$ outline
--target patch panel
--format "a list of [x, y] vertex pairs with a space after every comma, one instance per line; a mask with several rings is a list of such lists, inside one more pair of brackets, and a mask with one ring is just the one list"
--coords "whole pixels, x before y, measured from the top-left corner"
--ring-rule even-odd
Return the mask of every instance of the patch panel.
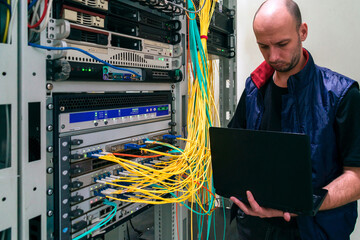
[[[77, 182], [81, 182], [82, 184], [81, 188], [82, 187], [85, 187], [95, 183], [94, 179], [103, 174], [109, 172], [116, 172], [120, 167], [119, 165], [115, 165], [113, 166], [107, 167], [100, 170], [99, 171], [86, 174], [72, 178], [72, 183]], [[90, 187], [89, 193], [89, 195], [91, 191], [95, 189], [95, 185], [92, 190]], [[72, 190], [79, 189], [77, 188], [72, 188]], [[84, 194], [86, 193], [82, 193], [80, 194]], [[103, 184], [98, 184], [101, 185]]]
[[[100, 221], [98, 220], [106, 216], [112, 209], [113, 208], [103, 204], [101, 200], [100, 202], [99, 200], [100, 206], [102, 203], [102, 206], [93, 210], [91, 210], [83, 215], [79, 217], [72, 220], [71, 223], [72, 229], [71, 227], [71, 232], [73, 233], [77, 232], [78, 236], [79, 235], [85, 232], [84, 229], [86, 230], [89, 225], [95, 224]], [[122, 209], [118, 209], [117, 214], [118, 216], [122, 215]], [[126, 204], [122, 205], [122, 208], [126, 208], [129, 205], [131, 205], [131, 202], [130, 204]]]
[[[111, 181], [127, 174], [120, 165], [98, 158], [105, 151], [111, 150], [118, 153], [135, 154], [136, 156], [123, 156], [132, 161], [148, 165], [152, 165], [159, 161], [166, 161], [166, 158], [142, 158], [139, 147], [154, 148], [163, 147], [144, 143], [144, 139], [164, 140], [163, 136], [169, 134], [171, 118], [172, 100], [170, 91], [142, 93], [77, 94], [53, 94], [52, 101], [54, 105], [54, 135], [53, 139], [55, 148], [54, 153], [54, 182], [55, 186], [54, 199], [55, 211], [54, 215], [55, 225], [54, 233], [56, 239], [62, 240], [77, 236], [92, 228], [112, 210], [102, 203], [106, 196], [121, 188], [107, 185], [104, 181]], [[90, 236], [103, 234], [110, 230], [112, 226], [117, 226], [150, 206], [117, 201], [119, 208], [114, 218]], [[135, 193], [123, 193], [114, 195], [120, 199], [127, 199]], [[124, 182], [119, 182], [120, 185], [125, 185], [130, 183]]]
[[[151, 207], [151, 206], [139, 203], [132, 203], [134, 204], [129, 204], [118, 210], [115, 215], [114, 220], [101, 228], [99, 230], [92, 233], [91, 236], [94, 237], [105, 233], [102, 231], [110, 226], [118, 226], [123, 223], [142, 212]], [[97, 224], [98, 220], [97, 222], [93, 222], [92, 220], [101, 218], [106, 216], [109, 213], [105, 213], [105, 214], [101, 216], [99, 215], [100, 211], [95, 212], [94, 210], [94, 212], [90, 212], [84, 216], [83, 220], [76, 220], [79, 222], [83, 221], [87, 223], [88, 225], [86, 229], [80, 230], [77, 232], [72, 234], [72, 238], [74, 238], [79, 235], [94, 227]], [[100, 207], [101, 211], [105, 209]], [[89, 219], [90, 220], [85, 220], [85, 219]]]
[[102, 200], [105, 198], [100, 196], [95, 196], [75, 205], [73, 205], [71, 206], [70, 215], [72, 219], [76, 218], [98, 207], [103, 205]]
[[[128, 143], [134, 142], [134, 143], [138, 142], [142, 143], [144, 139], [148, 139], [157, 141], [159, 140], [163, 140], [163, 135], [169, 134], [168, 133], [168, 131], [158, 131], [160, 132], [150, 133], [146, 134], [137, 136], [133, 136], [130, 138], [126, 138], [126, 139], [109, 142], [97, 145], [94, 145], [90, 147], [83, 147], [83, 144], [75, 145], [77, 146], [71, 145], [71, 155], [76, 155], [74, 154], [81, 155], [81, 156], [82, 157], [77, 160], [71, 160], [71, 162], [75, 162], [79, 160], [82, 160], [90, 156], [88, 155], [101, 152], [104, 149], [109, 152], [118, 152], [124, 150], [124, 145]], [[114, 170], [118, 168], [115, 168], [111, 170]]]

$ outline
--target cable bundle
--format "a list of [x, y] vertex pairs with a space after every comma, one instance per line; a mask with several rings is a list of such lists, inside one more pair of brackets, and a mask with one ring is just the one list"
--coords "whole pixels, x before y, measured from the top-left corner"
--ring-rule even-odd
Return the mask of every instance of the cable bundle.
[[[145, 143], [164, 145], [176, 153], [167, 153], [141, 148], [141, 151], [159, 155], [166, 156], [165, 160], [160, 161], [150, 166], [121, 158], [112, 153], [102, 153], [96, 157], [117, 163], [126, 171], [126, 176], [110, 176], [106, 179], [97, 181], [109, 185], [113, 189], [103, 192], [106, 198], [129, 202], [140, 202], [149, 204], [182, 203], [194, 213], [198, 215], [198, 222], [204, 223], [204, 216], [208, 216], [208, 223], [207, 236], [209, 237], [210, 228], [212, 220], [212, 213], [215, 208], [215, 192], [212, 182], [211, 160], [209, 146], [209, 127], [220, 124], [213, 95], [212, 73], [214, 68], [208, 58], [206, 46], [207, 34], [212, 14], [215, 7], [215, 1], [208, 1], [204, 0], [199, 3], [203, 9], [199, 14], [200, 28], [200, 35], [196, 19], [193, 2], [189, 2], [189, 45], [188, 54], [192, 60], [190, 66], [191, 72], [188, 83], [189, 97], [187, 123], [187, 139], [177, 138], [186, 142], [186, 148], [182, 150], [166, 143], [151, 141]], [[198, 231], [200, 235], [203, 227], [200, 223]], [[190, 200], [190, 206], [184, 204], [186, 200]]]

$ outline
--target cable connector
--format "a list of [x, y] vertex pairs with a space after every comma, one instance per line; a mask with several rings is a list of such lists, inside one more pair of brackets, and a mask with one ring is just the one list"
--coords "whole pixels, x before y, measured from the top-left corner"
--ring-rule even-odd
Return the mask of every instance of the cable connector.
[[135, 144], [131, 143], [128, 143], [130, 144], [125, 144], [124, 147], [125, 150], [129, 149], [133, 149], [138, 150], [141, 148], [142, 148], [146, 147], [145, 143], [144, 145]]
[[163, 135], [163, 139], [165, 140], [166, 139], [175, 139], [181, 137], [181, 135], [177, 135], [165, 134], [167, 135]]

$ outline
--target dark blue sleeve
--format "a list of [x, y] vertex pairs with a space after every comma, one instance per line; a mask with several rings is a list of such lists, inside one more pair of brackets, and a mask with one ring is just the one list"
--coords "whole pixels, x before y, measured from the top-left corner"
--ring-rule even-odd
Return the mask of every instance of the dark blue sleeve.
[[243, 91], [234, 115], [228, 125], [228, 128], [246, 128], [246, 95], [245, 91]]
[[340, 103], [336, 114], [335, 131], [337, 138], [337, 144], [339, 151], [341, 159], [343, 162], [344, 166], [353, 167], [360, 167], [360, 93], [357, 84], [354, 84], [349, 90], [344, 97]]

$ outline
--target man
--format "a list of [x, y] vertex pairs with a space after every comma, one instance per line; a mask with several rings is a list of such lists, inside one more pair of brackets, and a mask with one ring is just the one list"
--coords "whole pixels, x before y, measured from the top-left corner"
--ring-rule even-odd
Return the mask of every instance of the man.
[[360, 95], [357, 82], [328, 69], [316, 66], [309, 52], [302, 48], [302, 43], [307, 38], [308, 30], [306, 23], [302, 23], [300, 11], [296, 3], [291, 0], [268, 0], [261, 5], [253, 20], [253, 28], [259, 48], [265, 60], [251, 75], [246, 81], [246, 85], [235, 114], [228, 126], [234, 128], [242, 128], [289, 132], [304, 133], [310, 136], [314, 188], [324, 188], [328, 190], [328, 194], [316, 216], [298, 216], [273, 209], [264, 208], [259, 206], [251, 192], [247, 192], [249, 206], [243, 203], [234, 197], [230, 198], [238, 208], [236, 217], [239, 233], [242, 240], [256, 240], [260, 239], [289, 240], [295, 239], [310, 240], [347, 240], [354, 228], [357, 216], [357, 205], [356, 200], [360, 198]]

